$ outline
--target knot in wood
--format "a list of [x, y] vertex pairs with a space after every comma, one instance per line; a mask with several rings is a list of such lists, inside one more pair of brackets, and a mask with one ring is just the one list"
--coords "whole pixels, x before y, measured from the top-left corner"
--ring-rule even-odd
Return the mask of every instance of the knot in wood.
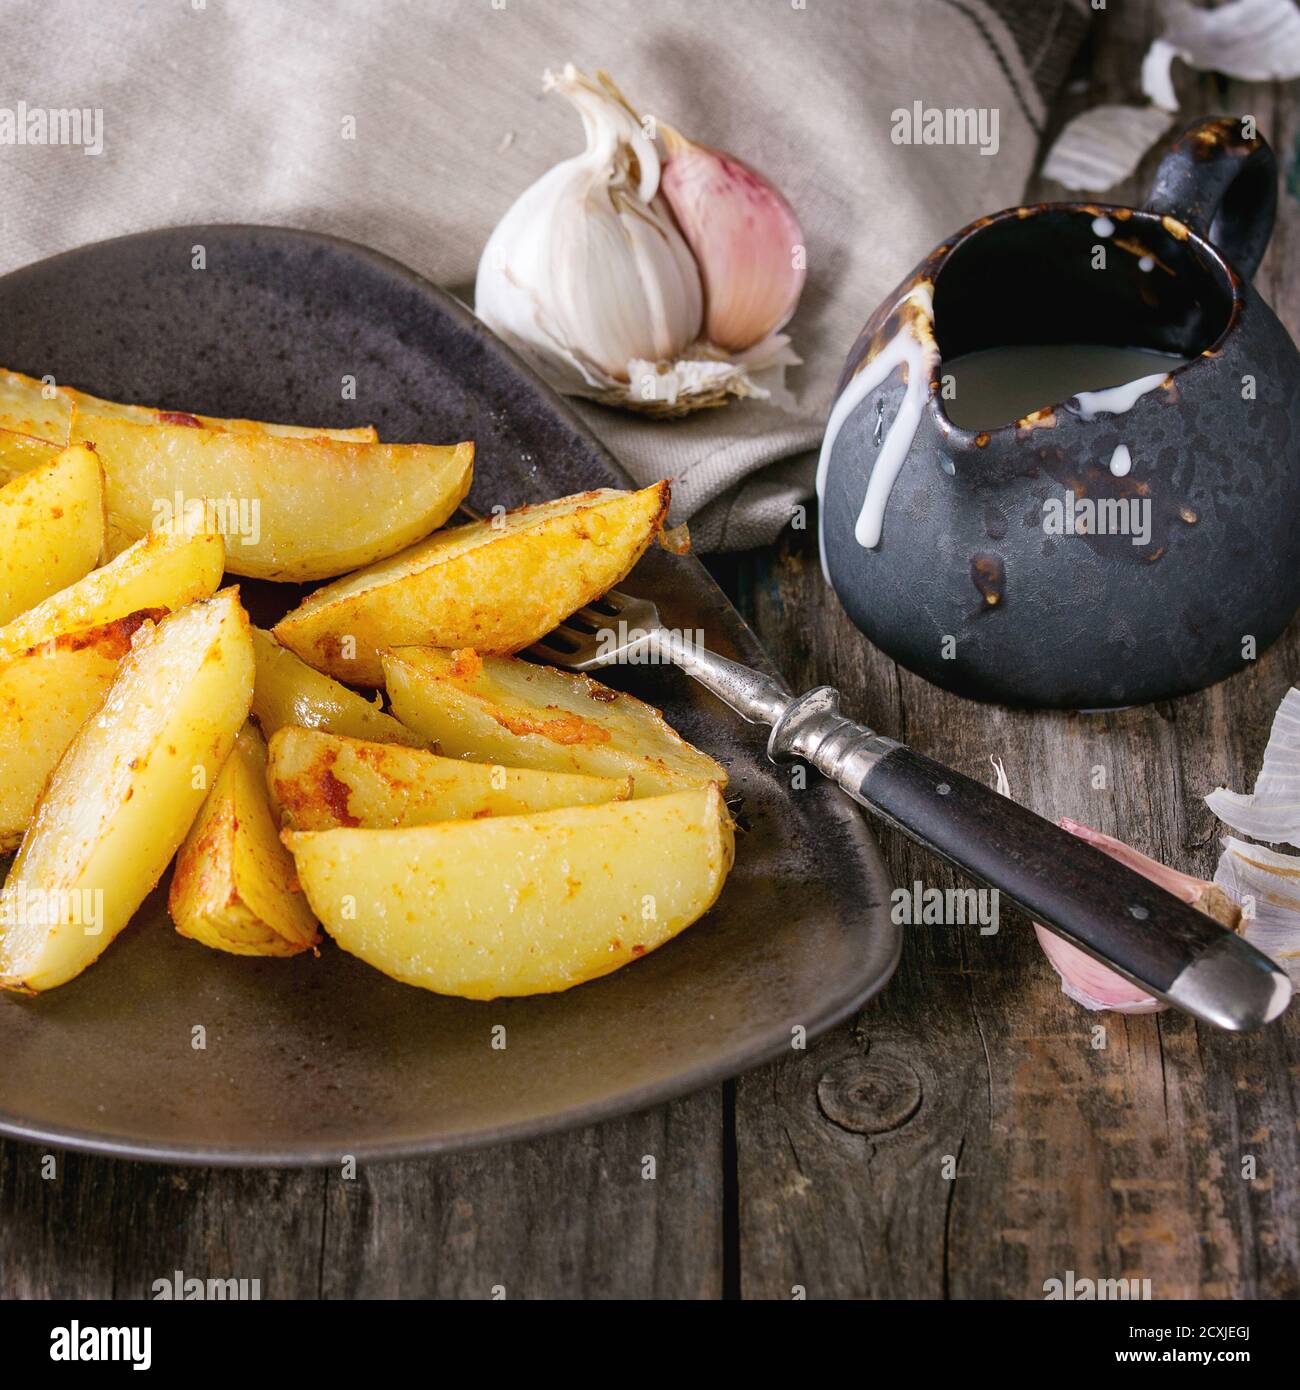
[[906, 1059], [874, 1048], [868, 1057], [849, 1057], [830, 1066], [821, 1076], [817, 1090], [819, 1107], [831, 1122], [850, 1132], [865, 1134], [882, 1133], [899, 1128], [910, 1120], [920, 1107], [922, 1090], [918, 1075]]

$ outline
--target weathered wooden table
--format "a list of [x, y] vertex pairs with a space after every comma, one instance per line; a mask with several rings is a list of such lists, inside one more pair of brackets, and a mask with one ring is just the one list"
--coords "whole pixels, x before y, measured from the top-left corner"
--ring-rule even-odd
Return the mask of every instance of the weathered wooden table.
[[[1134, 1018], [1088, 1015], [1064, 998], [1024, 919], [1007, 913], [996, 936], [961, 927], [911, 927], [896, 980], [858, 1019], [783, 1063], [660, 1109], [577, 1133], [463, 1156], [364, 1167], [352, 1182], [331, 1171], [183, 1170], [65, 1155], [56, 1180], [43, 1180], [37, 1149], [0, 1143], [0, 1296], [146, 1297], [151, 1283], [179, 1268], [192, 1275], [261, 1279], [262, 1297], [491, 1297], [495, 1285], [511, 1296], [790, 1297], [799, 1286], [811, 1297], [1042, 1297], [1044, 1279], [1065, 1275], [1150, 1278], [1154, 1297], [1300, 1296], [1300, 1016], [1246, 1038], [1218, 1035], [1175, 1013]], [[1216, 824], [1200, 798], [1216, 784], [1250, 787], [1277, 701], [1300, 674], [1300, 623], [1250, 670], [1195, 698], [1104, 716], [1021, 714], [953, 699], [893, 666], [850, 627], [820, 577], [813, 531], [793, 532], [775, 552], [717, 562], [715, 569], [795, 686], [835, 683], [856, 715], [975, 777], [989, 777], [988, 756], [1001, 755], [1019, 799], [1047, 816], [1074, 815], [1177, 867], [1210, 876], [1217, 856]], [[1252, 112], [1278, 153], [1292, 191], [1300, 184], [1295, 87], [1229, 85], [1181, 73], [1185, 115]], [[1070, 93], [1062, 109], [1138, 97], [1137, 66], [1156, 25], [1144, 4], [1103, 13], [1092, 46], [1089, 90]], [[1260, 288], [1300, 337], [1300, 204], [1285, 194]], [[933, 859], [883, 828], [879, 834], [895, 882], [955, 883]], [[1140, 198], [1156, 159], [1152, 155], [1110, 201]], [[643, 1156], [655, 1155], [657, 1177], [643, 1178]]]

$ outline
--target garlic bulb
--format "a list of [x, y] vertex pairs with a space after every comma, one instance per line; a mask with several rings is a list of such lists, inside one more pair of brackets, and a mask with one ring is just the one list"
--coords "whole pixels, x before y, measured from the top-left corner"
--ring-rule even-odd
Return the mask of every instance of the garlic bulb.
[[673, 360], [697, 338], [702, 320], [702, 290], [697, 266], [658, 189], [661, 165], [654, 143], [612, 86], [593, 82], [569, 63], [559, 77], [547, 72], [545, 88], [567, 96], [582, 116], [588, 143], [584, 152], [553, 167], [517, 199], [494, 230], [481, 257], [476, 281], [476, 313], [558, 389], [584, 394], [606, 390], [615, 382], [627, 382], [632, 362]]
[[668, 417], [723, 403], [731, 396], [754, 396], [785, 405], [784, 367], [799, 362], [781, 328], [793, 312], [803, 285], [801, 234], [793, 212], [778, 192], [737, 159], [689, 142], [660, 121], [670, 158], [662, 165], [648, 119], [643, 123], [606, 74], [598, 71], [594, 82], [569, 63], [558, 77], [547, 72], [545, 87], [570, 99], [582, 116], [588, 143], [583, 153], [552, 168], [515, 201], [491, 235], [479, 263], [476, 288], [476, 313], [559, 391]]
[[659, 129], [668, 153], [661, 188], [699, 265], [704, 287], [706, 312], [705, 335], [709, 342], [730, 352], [743, 352], [785, 325], [797, 305], [805, 280], [803, 235], [792, 207], [776, 188], [738, 158], [690, 141], [664, 122]]

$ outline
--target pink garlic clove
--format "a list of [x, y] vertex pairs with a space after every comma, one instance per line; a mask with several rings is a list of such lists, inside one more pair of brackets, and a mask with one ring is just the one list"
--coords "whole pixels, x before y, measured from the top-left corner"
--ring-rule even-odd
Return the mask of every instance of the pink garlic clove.
[[691, 142], [666, 123], [658, 124], [668, 155], [659, 185], [699, 266], [705, 294], [705, 337], [715, 346], [729, 352], [744, 352], [782, 327], [793, 314], [805, 281], [803, 234], [794, 212], [785, 197], [757, 172], [732, 155]]
[[1103, 965], [1067, 941], [1034, 922], [1035, 932], [1044, 953], [1060, 977], [1064, 994], [1090, 1011], [1111, 1011], [1125, 1013], [1146, 1013], [1164, 1010], [1169, 1006]]
[[[1066, 995], [1090, 1010], [1141, 1013], [1160, 1011], [1168, 1006], [1062, 938], [1034, 922], [1035, 933], [1047, 957], [1060, 976]], [[1139, 852], [1115, 838], [1067, 817], [1057, 822], [1063, 828], [1236, 932], [1242, 928], [1241, 909], [1215, 884], [1172, 869]]]

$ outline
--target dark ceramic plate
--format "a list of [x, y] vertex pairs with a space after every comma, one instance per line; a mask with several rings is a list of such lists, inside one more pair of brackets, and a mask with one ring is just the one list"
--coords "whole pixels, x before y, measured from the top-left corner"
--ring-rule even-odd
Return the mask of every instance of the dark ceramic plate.
[[[900, 952], [881, 861], [858, 810], [824, 783], [796, 793], [764, 757], [762, 735], [674, 670], [625, 667], [609, 680], [661, 705], [674, 726], [728, 765], [742, 826], [735, 870], [715, 910], [668, 946], [614, 975], [559, 995], [484, 1004], [441, 998], [395, 983], [334, 947], [286, 962], [229, 957], [178, 937], [165, 915], [165, 881], [99, 962], [76, 981], [35, 1000], [0, 999], [0, 1133], [111, 1154], [211, 1163], [297, 1164], [418, 1154], [536, 1134], [651, 1105], [782, 1055], [797, 1024], [813, 1035], [849, 1015], [888, 980]], [[477, 441], [476, 506], [515, 505], [627, 480], [574, 415], [454, 300], [397, 264], [356, 245], [291, 230], [230, 226], [163, 230], [89, 246], [0, 278], [0, 361], [110, 397], [205, 413], [341, 425], [373, 422], [387, 441]], [[758, 643], [697, 561], [654, 551], [624, 586], [654, 596], [670, 626], [702, 630], [710, 646], [762, 666]], [[253, 615], [265, 622], [268, 593], [245, 585]], [[343, 375], [356, 377], [358, 402], [340, 400]], [[506, 1050], [491, 1047], [495, 1025], [506, 1026]], [[196, 1025], [206, 1030], [206, 1049], [191, 1046]], [[192, 268], [200, 244], [207, 269]]]

